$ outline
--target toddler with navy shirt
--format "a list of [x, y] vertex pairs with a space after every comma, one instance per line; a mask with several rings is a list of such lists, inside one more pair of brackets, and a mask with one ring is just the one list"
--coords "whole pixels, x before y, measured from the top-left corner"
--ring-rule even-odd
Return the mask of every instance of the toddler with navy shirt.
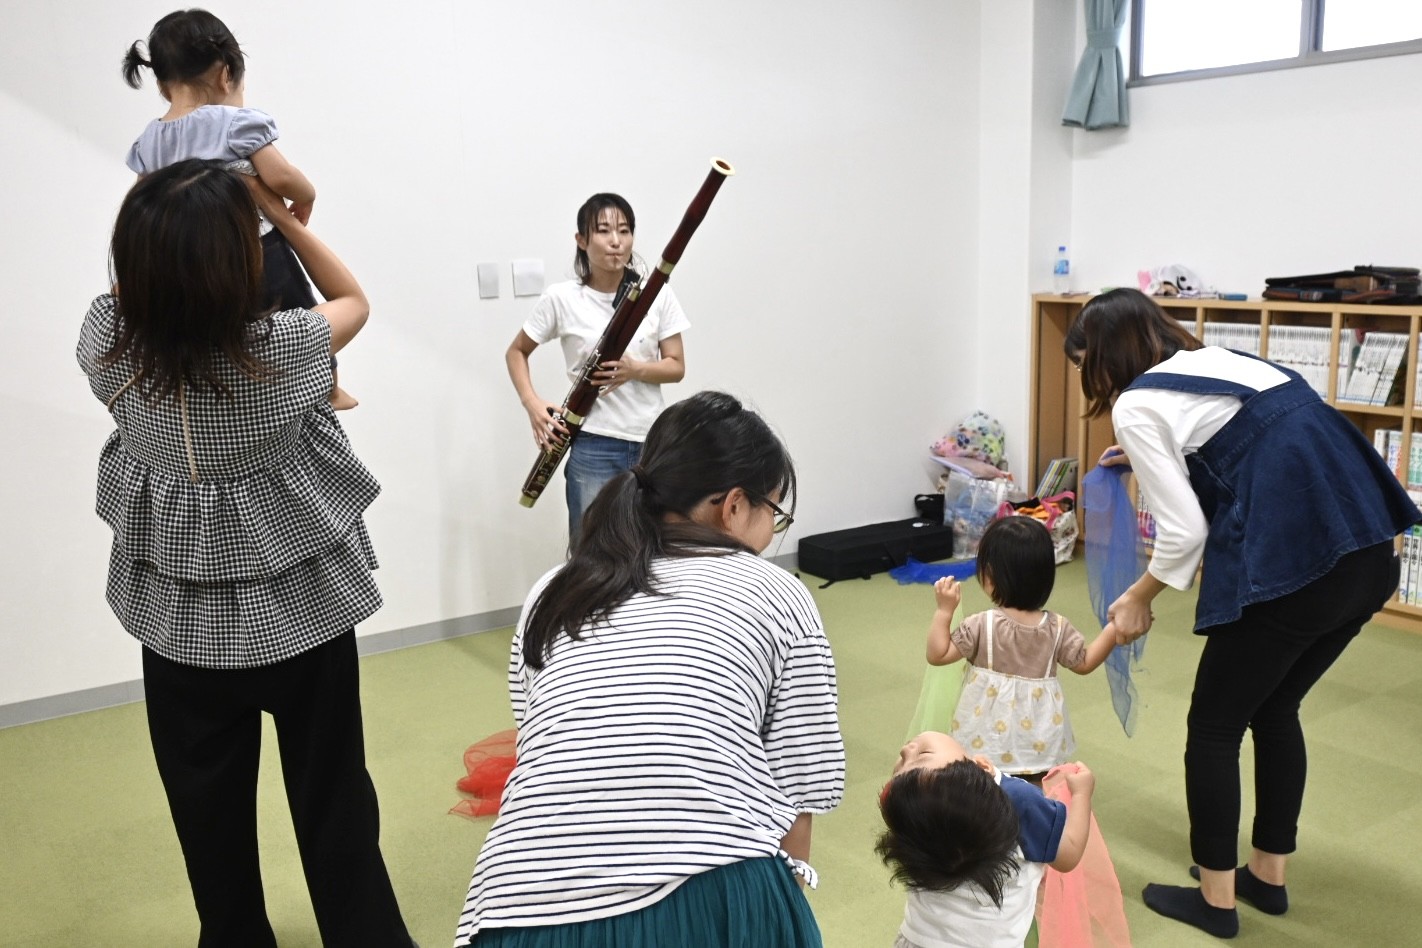
[[924, 732], [904, 745], [892, 777], [881, 792], [880, 809], [887, 828], [875, 847], [898, 881], [909, 886], [904, 919], [894, 948], [1021, 948], [1033, 921], [1037, 891], [1047, 867], [1068, 873], [1080, 862], [1089, 838], [1094, 775], [1080, 763], [1065, 775], [1071, 805], [1047, 798], [1037, 786], [999, 771], [983, 755], [972, 758], [954, 738], [938, 732]]

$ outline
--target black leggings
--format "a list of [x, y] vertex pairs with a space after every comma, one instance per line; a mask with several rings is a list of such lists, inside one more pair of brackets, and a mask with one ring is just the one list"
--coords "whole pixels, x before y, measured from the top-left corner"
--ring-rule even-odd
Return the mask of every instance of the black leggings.
[[1308, 763], [1299, 715], [1299, 704], [1398, 585], [1399, 565], [1391, 541], [1347, 554], [1329, 573], [1290, 595], [1246, 607], [1238, 621], [1210, 629], [1198, 668], [1189, 714], [1185, 767], [1192, 858], [1205, 869], [1224, 871], [1236, 867], [1241, 804], [1239, 754], [1245, 728], [1252, 730], [1255, 753], [1256, 810], [1251, 845], [1268, 853], [1287, 854], [1294, 851]]

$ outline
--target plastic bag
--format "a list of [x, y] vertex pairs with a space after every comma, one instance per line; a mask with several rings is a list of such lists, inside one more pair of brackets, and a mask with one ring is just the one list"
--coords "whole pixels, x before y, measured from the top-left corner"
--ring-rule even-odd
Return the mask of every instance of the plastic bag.
[[1075, 494], [1069, 490], [1044, 498], [1033, 497], [1023, 502], [1006, 502], [999, 508], [998, 516], [1030, 516], [1040, 521], [1047, 527], [1053, 543], [1055, 564], [1059, 565], [1072, 561], [1079, 534], [1075, 509]]
[[[1089, 590], [1094, 612], [1103, 629], [1108, 624], [1108, 608], [1145, 570], [1148, 562], [1139, 519], [1123, 480], [1130, 471], [1127, 466], [1095, 467], [1082, 479], [1082, 509], [1086, 529], [1085, 550]], [[1130, 644], [1113, 648], [1105, 663], [1113, 706], [1127, 736], [1134, 735], [1139, 696], [1131, 675], [1132, 667], [1138, 667], [1145, 648], [1145, 636]]]
[[975, 557], [983, 533], [998, 513], [999, 508], [1005, 502], [1026, 500], [1026, 495], [1008, 478], [971, 478], [956, 472], [950, 472], [945, 483], [945, 521], [953, 526], [954, 559]]

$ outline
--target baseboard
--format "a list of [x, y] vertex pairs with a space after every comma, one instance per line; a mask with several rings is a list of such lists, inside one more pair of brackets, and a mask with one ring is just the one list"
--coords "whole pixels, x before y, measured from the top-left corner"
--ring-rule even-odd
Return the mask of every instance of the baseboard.
[[[0, 705], [0, 729], [142, 701], [145, 696], [142, 678], [82, 690]], [[366, 656], [508, 627], [515, 624], [521, 607], [511, 607], [483, 613], [356, 637], [358, 654]], [[797, 558], [795, 552], [766, 558], [792, 573], [796, 570]]]
[[2, 705], [0, 705], [0, 729], [141, 701], [144, 697], [143, 682], [138, 679]]
[[[143, 679], [137, 679], [82, 690], [0, 705], [0, 729], [142, 701], [145, 696]], [[519, 606], [485, 613], [370, 634], [356, 637], [358, 654], [365, 656], [512, 626], [518, 620]]]
[[521, 607], [511, 607], [480, 614], [439, 621], [357, 637], [358, 655], [365, 656], [508, 627], [516, 624]]

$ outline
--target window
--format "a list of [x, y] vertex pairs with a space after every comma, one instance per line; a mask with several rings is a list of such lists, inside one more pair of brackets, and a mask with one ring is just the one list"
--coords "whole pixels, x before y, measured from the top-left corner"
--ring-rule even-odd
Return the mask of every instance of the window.
[[1422, 5], [1413, 0], [1268, 0], [1131, 0], [1129, 27], [1129, 81], [1136, 85], [1422, 51]]
[[1333, 3], [1324, 10], [1321, 49], [1327, 51], [1350, 49], [1414, 40], [1422, 36], [1422, 7], [1410, 0], [1347, 0]]

